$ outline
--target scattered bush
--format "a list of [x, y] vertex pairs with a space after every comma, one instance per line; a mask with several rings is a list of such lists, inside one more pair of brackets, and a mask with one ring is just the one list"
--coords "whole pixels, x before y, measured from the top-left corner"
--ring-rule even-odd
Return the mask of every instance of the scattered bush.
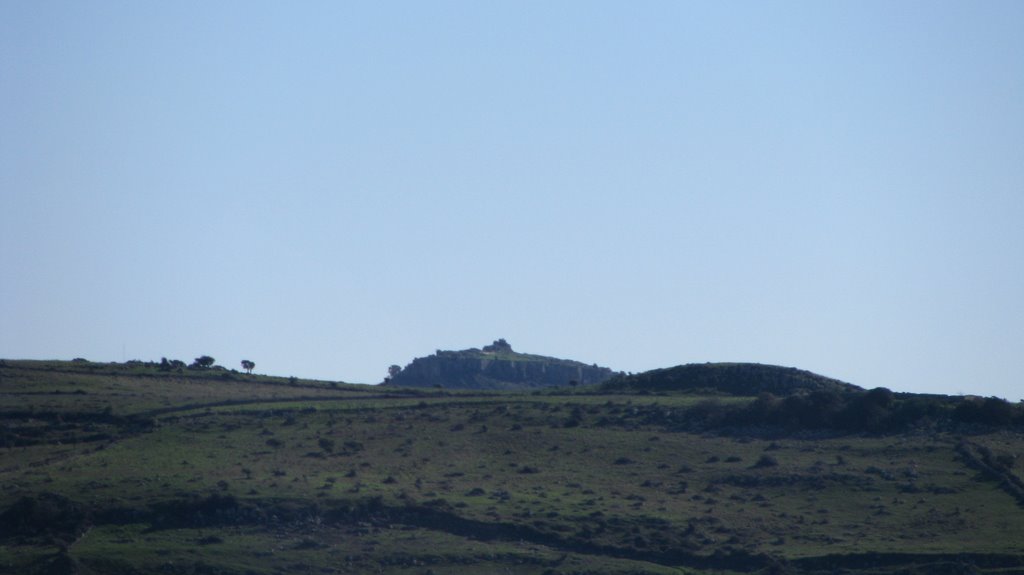
[[0, 515], [0, 535], [5, 536], [13, 535], [32, 536], [46, 535], [69, 540], [73, 540], [85, 530], [88, 523], [88, 516], [84, 507], [61, 495], [50, 493], [42, 493], [35, 496], [22, 497]]

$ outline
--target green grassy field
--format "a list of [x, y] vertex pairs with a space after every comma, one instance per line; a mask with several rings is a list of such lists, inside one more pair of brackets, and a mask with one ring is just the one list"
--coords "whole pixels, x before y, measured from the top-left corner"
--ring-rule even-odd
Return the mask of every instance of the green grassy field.
[[[7, 360], [0, 369], [0, 511], [0, 573], [221, 573], [226, 575], [296, 573], [751, 573], [1024, 572], [1024, 511], [1011, 488], [972, 464], [966, 453], [986, 453], [1008, 462], [1007, 477], [1024, 476], [1024, 434], [1013, 429], [959, 433], [940, 431], [880, 435], [807, 433], [681, 432], [660, 422], [710, 400], [692, 395], [603, 395], [593, 389], [521, 394], [421, 392], [206, 371], [163, 374], [150, 367]], [[743, 404], [754, 398], [715, 398], [716, 402]]]

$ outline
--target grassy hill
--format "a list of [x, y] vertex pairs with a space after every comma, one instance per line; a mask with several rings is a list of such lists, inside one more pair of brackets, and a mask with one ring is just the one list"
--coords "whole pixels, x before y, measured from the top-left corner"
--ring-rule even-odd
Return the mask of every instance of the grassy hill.
[[723, 393], [741, 396], [756, 396], [761, 393], [771, 393], [777, 395], [787, 395], [799, 392], [830, 391], [857, 391], [859, 387], [796, 368], [750, 363], [707, 363], [681, 365], [675, 367], [655, 370], [633, 375], [621, 375], [602, 384], [603, 391], [621, 391], [634, 393], [645, 391], [663, 391], [714, 394]]
[[[948, 420], [921, 421], [898, 432], [779, 426], [774, 433], [707, 416], [711, 413], [775, 413], [789, 398], [667, 392], [632, 394], [622, 388], [514, 393], [401, 389], [247, 375], [224, 370], [162, 371], [152, 365], [6, 361], [0, 364], [0, 573], [79, 573], [83, 574], [474, 573], [1023, 573], [1024, 489], [1024, 437], [1013, 405], [1008, 420], [995, 427], [951, 415], [987, 409], [983, 402], [941, 397]], [[849, 405], [874, 404], [883, 394], [853, 390]], [[884, 396], [889, 412], [914, 398]], [[693, 418], [703, 421], [700, 430], [684, 424]]]

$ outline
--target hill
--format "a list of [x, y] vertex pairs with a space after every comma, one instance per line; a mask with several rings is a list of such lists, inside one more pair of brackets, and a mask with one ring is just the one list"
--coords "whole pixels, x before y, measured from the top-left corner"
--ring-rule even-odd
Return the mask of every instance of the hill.
[[[908, 396], [877, 391], [841, 393], [821, 390], [775, 398], [684, 393], [632, 394], [593, 387], [527, 393], [407, 389], [260, 376], [215, 369], [164, 371], [150, 364], [0, 361], [0, 573], [71, 575], [134, 575], [143, 573], [241, 575], [380, 573], [652, 574], [1017, 573], [1024, 571], [1024, 457], [1024, 415], [1020, 406], [979, 399]], [[818, 412], [840, 395], [847, 403], [894, 413], [923, 401], [935, 406], [910, 426], [867, 433], [836, 428], [787, 427], [791, 408]], [[769, 437], [737, 427], [750, 414], [786, 414], [781, 431]], [[707, 417], [718, 409], [744, 417]]]
[[654, 370], [633, 375], [620, 375], [604, 383], [601, 388], [605, 391], [640, 392], [679, 392], [712, 394], [721, 393], [740, 396], [756, 396], [762, 393], [784, 396], [802, 392], [829, 391], [863, 391], [860, 387], [796, 368], [752, 363], [706, 363], [681, 365], [674, 367]]
[[615, 373], [607, 368], [564, 359], [515, 352], [503, 338], [481, 349], [474, 348], [458, 351], [437, 351], [434, 355], [415, 359], [403, 369], [392, 376], [387, 384], [397, 386], [426, 388], [439, 387], [449, 389], [508, 390], [598, 384], [612, 377]]

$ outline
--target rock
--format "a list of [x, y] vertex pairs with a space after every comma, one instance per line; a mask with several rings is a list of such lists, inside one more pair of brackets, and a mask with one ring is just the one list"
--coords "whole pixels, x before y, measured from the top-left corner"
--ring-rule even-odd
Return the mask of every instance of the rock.
[[598, 384], [610, 379], [615, 373], [610, 369], [575, 361], [515, 352], [505, 339], [500, 339], [480, 350], [476, 348], [458, 351], [437, 351], [434, 355], [416, 359], [388, 381], [389, 385], [412, 387], [441, 387], [449, 389], [530, 389], [552, 387]]

